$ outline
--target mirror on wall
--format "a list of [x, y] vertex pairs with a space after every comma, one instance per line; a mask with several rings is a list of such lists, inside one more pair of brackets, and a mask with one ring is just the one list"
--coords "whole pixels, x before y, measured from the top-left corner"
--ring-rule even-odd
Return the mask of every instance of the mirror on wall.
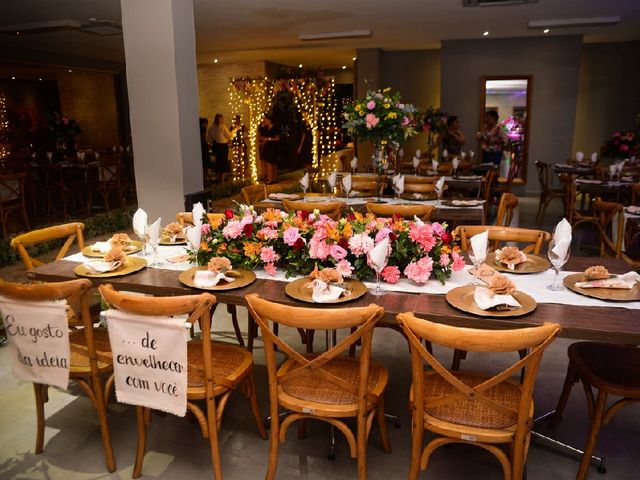
[[478, 133], [479, 149], [482, 153], [482, 163], [492, 162], [500, 168], [500, 176], [526, 180], [527, 174], [527, 158], [529, 139], [529, 119], [531, 112], [531, 76], [509, 76], [491, 77], [487, 76], [482, 78], [481, 104], [481, 112], [479, 129]]

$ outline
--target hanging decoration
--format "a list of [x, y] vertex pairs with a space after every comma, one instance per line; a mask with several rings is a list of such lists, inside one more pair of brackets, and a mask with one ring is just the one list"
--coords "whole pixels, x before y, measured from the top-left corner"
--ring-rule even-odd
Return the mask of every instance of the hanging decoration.
[[6, 98], [4, 93], [0, 93], [0, 161], [4, 167], [4, 159], [10, 154], [9, 143], [9, 125], [6, 102]]

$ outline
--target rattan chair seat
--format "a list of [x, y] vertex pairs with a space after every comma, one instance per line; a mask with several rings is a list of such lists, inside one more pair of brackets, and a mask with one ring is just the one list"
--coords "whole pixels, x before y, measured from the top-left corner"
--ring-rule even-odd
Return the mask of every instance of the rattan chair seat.
[[[88, 352], [86, 349], [87, 344], [84, 331], [81, 329], [69, 332], [69, 341], [71, 346], [70, 353], [70, 374], [88, 375], [90, 371], [90, 366]], [[96, 351], [98, 355], [98, 361], [97, 363], [99, 371], [111, 370], [112, 366], [112, 362], [108, 360], [112, 356], [110, 343], [107, 329], [103, 328], [93, 328], [93, 334]], [[74, 345], [80, 348], [73, 349]]]
[[[242, 380], [251, 371], [252, 365], [252, 357], [251, 352], [242, 347], [221, 342], [212, 342], [212, 365], [214, 377], [225, 379], [231, 383], [235, 384]], [[205, 390], [204, 367], [204, 361], [201, 341], [194, 340], [187, 343], [188, 353], [188, 385], [189, 393], [196, 393], [201, 390], [203, 394]], [[229, 387], [215, 382], [214, 393], [218, 395], [230, 389]]]
[[[345, 414], [351, 409], [355, 415], [357, 411], [357, 396], [324, 378], [309, 369], [305, 369], [289, 379], [280, 386], [279, 399], [290, 408], [294, 408], [297, 402], [301, 408], [308, 406], [308, 402], [344, 407]], [[360, 366], [358, 359], [351, 357], [337, 357], [324, 364], [323, 369], [352, 385], [357, 392]], [[371, 362], [369, 371], [368, 392], [376, 396], [382, 395], [388, 380], [388, 370], [378, 363]], [[283, 363], [278, 372], [279, 376], [296, 368], [299, 364], [292, 360], [288, 360]], [[305, 355], [310, 360], [318, 355]]]
[[[425, 419], [431, 417], [460, 425], [464, 425], [481, 428], [504, 429], [515, 429], [515, 421], [496, 411], [478, 402], [461, 398], [443, 405], [429, 408], [426, 407], [426, 402], [459, 392], [439, 374], [430, 371], [424, 373], [425, 411]], [[504, 382], [482, 393], [492, 400], [512, 410], [517, 411], [520, 402], [521, 390], [517, 384], [509, 382]], [[468, 386], [474, 387], [491, 378], [486, 375], [463, 372], [452, 372], [456, 377]]]

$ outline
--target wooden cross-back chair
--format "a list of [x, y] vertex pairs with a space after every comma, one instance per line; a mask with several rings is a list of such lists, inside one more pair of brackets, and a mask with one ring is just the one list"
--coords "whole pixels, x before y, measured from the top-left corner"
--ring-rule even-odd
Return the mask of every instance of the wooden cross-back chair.
[[260, 201], [265, 199], [267, 197], [266, 188], [265, 184], [260, 183], [251, 185], [246, 186], [241, 189], [241, 195], [246, 205], [252, 205]]
[[635, 268], [640, 268], [640, 262], [635, 261], [628, 256], [623, 250], [623, 245], [625, 229], [624, 206], [619, 203], [602, 201], [599, 197], [594, 199], [592, 206], [597, 221], [596, 226], [597, 226], [600, 239], [600, 257], [622, 259]]
[[532, 253], [538, 255], [541, 251], [543, 245], [551, 239], [551, 233], [541, 230], [512, 227], [491, 226], [477, 225], [463, 225], [456, 228], [454, 235], [460, 239], [460, 246], [463, 251], [468, 251], [470, 247], [470, 238], [477, 234], [482, 233], [487, 230], [489, 231], [488, 237], [490, 250], [495, 250], [504, 242], [523, 243], [528, 244], [522, 250], [526, 253]]
[[306, 211], [311, 212], [318, 210], [321, 214], [325, 214], [332, 219], [337, 221], [342, 217], [342, 213], [346, 205], [344, 202], [337, 201], [317, 202], [309, 202], [293, 200], [288, 200], [284, 199], [282, 202], [283, 207], [286, 212]]
[[[110, 211], [109, 197], [114, 192], [121, 207], [124, 207], [124, 199], [122, 185], [122, 175], [123, 165], [122, 161], [118, 159], [110, 160], [101, 161], [98, 166], [94, 176], [90, 180], [89, 185], [88, 208], [90, 213], [94, 200], [94, 194], [98, 194], [102, 197], [106, 210]], [[89, 172], [90, 175], [95, 172]]]
[[552, 188], [550, 181], [550, 168], [548, 163], [538, 160], [535, 164], [537, 171], [539, 183], [541, 188], [539, 204], [536, 216], [536, 221], [541, 222], [543, 221], [549, 203], [555, 198], [563, 198], [563, 188]]
[[[351, 176], [352, 180], [351, 192], [358, 192], [362, 196], [376, 196], [381, 195], [384, 187], [384, 182], [378, 183], [376, 177]], [[344, 188], [341, 181], [338, 184], [338, 194], [344, 196], [345, 194]]]
[[[176, 215], [176, 220], [180, 225], [185, 226], [193, 226], [193, 216], [192, 212], [178, 212]], [[213, 227], [218, 227], [225, 217], [223, 213], [206, 213], [208, 221]]]
[[[200, 340], [192, 340], [187, 343], [188, 369], [186, 373], [188, 379], [187, 390], [187, 409], [197, 420], [204, 438], [208, 438], [210, 447], [214, 477], [218, 480], [222, 479], [221, 461], [219, 449], [218, 435], [224, 410], [230, 396], [240, 384], [249, 401], [261, 437], [267, 439], [258, 406], [253, 374], [253, 359], [251, 353], [241, 347], [211, 340], [211, 317], [216, 304], [216, 298], [209, 293], [170, 297], [144, 297], [115, 291], [111, 285], [102, 285], [98, 288], [104, 300], [111, 306], [121, 311], [138, 315], [161, 316], [188, 315], [187, 322], [192, 324], [199, 323], [202, 335]], [[138, 438], [135, 464], [132, 477], [137, 479], [141, 474], [145, 451], [147, 431], [151, 409], [136, 405], [136, 415]], [[204, 411], [197, 402], [204, 402], [205, 407]]]
[[[435, 182], [421, 183], [405, 183], [404, 188], [404, 195], [416, 193], [420, 194], [424, 197], [428, 199], [436, 199], [437, 197], [435, 186]], [[443, 194], [448, 189], [448, 185], [444, 185], [442, 190]]]
[[435, 183], [439, 177], [435, 176], [423, 176], [409, 175], [405, 175], [405, 186], [409, 184], [433, 183]]
[[[100, 375], [112, 372], [111, 349], [106, 329], [94, 327], [90, 316], [88, 292], [92, 289], [92, 283], [87, 279], [83, 279], [54, 283], [21, 284], [6, 282], [0, 279], [0, 294], [19, 301], [38, 302], [47, 302], [65, 299], [70, 308], [68, 319], [70, 325], [82, 325], [82, 329], [71, 330], [69, 334], [70, 353], [69, 360], [69, 379], [80, 386], [91, 402], [98, 416], [107, 469], [113, 473], [116, 468], [106, 414], [105, 399], [105, 390]], [[44, 384], [34, 383], [37, 421], [37, 429], [35, 454], [43, 453], [45, 428], [45, 415], [44, 406], [48, 399], [48, 385]], [[74, 310], [80, 314], [73, 314]]]
[[[263, 335], [268, 373], [271, 423], [271, 438], [268, 470], [265, 479], [273, 480], [276, 473], [279, 443], [284, 442], [287, 429], [294, 421], [302, 421], [299, 433], [304, 431], [304, 421], [311, 419], [324, 421], [334, 426], [344, 434], [350, 449], [350, 456], [358, 460], [358, 479], [363, 480], [367, 479], [366, 448], [374, 417], [377, 416], [384, 452], [391, 453], [384, 416], [384, 393], [388, 380], [388, 373], [385, 367], [370, 361], [373, 329], [383, 312], [381, 307], [372, 304], [366, 307], [335, 309], [325, 309], [292, 307], [266, 301], [256, 294], [251, 294], [246, 297], [248, 308], [260, 327]], [[273, 332], [270, 322], [294, 328], [329, 330], [356, 328], [348, 336], [322, 354], [299, 354]], [[362, 345], [358, 357], [341, 355], [360, 340]], [[288, 357], [278, 368], [275, 354], [275, 346]], [[344, 418], [355, 418], [357, 422], [356, 434], [343, 422]], [[279, 412], [280, 406], [292, 412], [280, 425]]]
[[[396, 316], [409, 341], [412, 361], [412, 384], [410, 394], [410, 405], [412, 412], [412, 438], [410, 480], [418, 480], [419, 470], [425, 470], [433, 452], [441, 446], [453, 443], [463, 443], [480, 447], [492, 453], [501, 463], [505, 480], [522, 480], [533, 423], [533, 393], [535, 380], [543, 353], [560, 331], [560, 326], [556, 324], [513, 330], [485, 330], [448, 326], [417, 318], [413, 313], [402, 313]], [[450, 348], [489, 353], [510, 352], [531, 349], [529, 353], [495, 376], [469, 372], [447, 370], [423, 345], [423, 340]], [[423, 448], [424, 429], [439, 435]], [[524, 369], [524, 378], [520, 384], [510, 378]], [[509, 446], [509, 456], [499, 447], [502, 443]], [[425, 370], [425, 364], [432, 369]]]
[[416, 217], [426, 222], [430, 221], [430, 217], [435, 209], [435, 205], [421, 205], [383, 204], [373, 203], [367, 202], [366, 205], [367, 210], [377, 216], [382, 217], [391, 217], [394, 215], [399, 215], [403, 218], [412, 220]]
[[518, 206], [518, 197], [512, 193], [506, 192], [501, 196], [497, 211], [495, 225], [507, 227], [511, 225], [515, 208]]
[[[300, 189], [298, 181], [289, 181], [285, 182], [280, 182], [272, 184], [264, 184], [265, 199], [268, 198], [271, 193], [281, 193], [285, 190], [290, 190], [297, 186], [299, 190]], [[309, 187], [308, 192], [312, 192], [311, 188], [313, 184], [313, 180], [311, 180]], [[315, 175], [309, 175], [313, 178]]]
[[8, 219], [11, 214], [18, 213], [22, 215], [24, 223], [27, 229], [30, 229], [28, 216], [26, 208], [25, 191], [25, 187], [26, 173], [15, 173], [17, 174], [0, 175], [0, 222], [2, 222], [3, 235], [7, 238], [8, 230]]
[[[593, 213], [591, 208], [585, 209], [580, 208], [577, 204], [578, 198], [578, 191], [573, 177], [567, 174], [561, 174], [559, 177], [563, 185], [565, 209], [565, 216], [573, 228], [574, 228], [583, 223], [591, 223], [595, 225], [597, 224], [597, 220]], [[581, 206], [589, 201], [585, 198], [586, 194], [582, 194]]]
[[55, 261], [62, 259], [67, 253], [72, 245], [76, 240], [80, 251], [84, 248], [84, 238], [83, 236], [84, 224], [79, 222], [75, 222], [66, 224], [53, 226], [31, 231], [14, 237], [11, 242], [11, 247], [18, 252], [28, 272], [38, 266], [44, 265], [43, 261], [30, 257], [27, 248], [40, 244], [47, 241], [65, 238], [67, 239], [56, 256]]

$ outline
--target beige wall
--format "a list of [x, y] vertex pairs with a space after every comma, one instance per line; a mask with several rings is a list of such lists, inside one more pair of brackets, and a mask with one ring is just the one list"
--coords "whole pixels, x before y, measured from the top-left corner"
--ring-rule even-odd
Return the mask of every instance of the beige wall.
[[640, 89], [638, 85], [640, 77], [640, 42], [626, 42], [622, 43], [594, 44], [584, 44], [582, 48], [575, 133], [573, 139], [573, 152], [580, 150], [588, 154], [599, 150], [605, 139], [617, 130], [628, 130], [634, 127], [635, 114], [640, 113]]

